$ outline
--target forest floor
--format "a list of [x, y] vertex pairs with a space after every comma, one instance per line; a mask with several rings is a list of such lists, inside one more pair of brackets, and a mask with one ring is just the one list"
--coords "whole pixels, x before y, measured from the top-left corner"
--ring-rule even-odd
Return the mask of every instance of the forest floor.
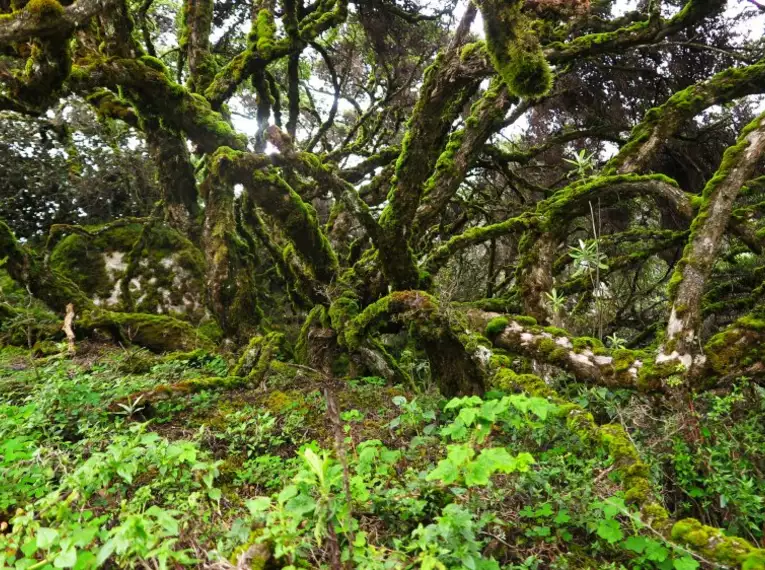
[[[645, 528], [625, 501], [606, 452], [581, 442], [555, 415], [555, 405], [542, 399], [491, 391], [482, 398], [443, 399], [431, 388], [415, 393], [373, 377], [344, 379], [329, 386], [309, 374], [271, 374], [261, 385], [184, 394], [153, 401], [133, 396], [157, 386], [195, 378], [225, 377], [233, 364], [226, 356], [198, 352], [161, 356], [138, 350], [82, 342], [73, 358], [63, 352], [33, 357], [28, 349], [0, 348], [0, 568], [172, 568], [176, 567], [237, 568], [325, 567], [330, 568], [672, 568], [683, 570], [706, 566], [702, 559]], [[689, 412], [661, 414], [651, 401], [627, 392], [569, 385], [567, 396], [590, 411], [599, 422], [623, 423], [649, 463], [658, 493], [676, 517], [693, 516], [762, 545], [765, 518], [765, 400], [762, 389], [742, 381], [729, 395], [699, 397]]]

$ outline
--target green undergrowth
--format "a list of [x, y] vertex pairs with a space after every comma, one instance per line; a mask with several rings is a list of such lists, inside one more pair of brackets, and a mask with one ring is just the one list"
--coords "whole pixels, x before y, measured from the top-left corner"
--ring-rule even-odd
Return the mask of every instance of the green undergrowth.
[[[244, 552], [251, 552], [253, 568], [331, 568], [334, 552], [357, 568], [505, 569], [536, 568], [690, 569], [699, 567], [695, 559], [675, 543], [659, 538], [645, 526], [623, 493], [619, 472], [606, 451], [583, 441], [565, 425], [558, 405], [541, 397], [492, 391], [483, 396], [446, 400], [430, 390], [418, 394], [375, 377], [351, 378], [331, 384], [330, 397], [338, 406], [328, 406], [325, 380], [287, 362], [273, 360], [268, 373], [259, 384], [178, 394], [154, 403], [131, 397], [160, 385], [231, 377], [235, 359], [198, 350], [161, 356], [140, 350], [81, 344], [73, 359], [57, 353], [35, 359], [27, 349], [5, 348], [0, 353], [0, 568], [166, 568], [229, 564]], [[584, 391], [576, 400], [599, 417], [617, 412], [627, 401], [617, 393]], [[732, 484], [736, 503], [753, 505], [747, 523], [754, 534], [756, 490], [745, 500], [745, 485]], [[716, 409], [722, 422], [728, 408], [721, 402]]]

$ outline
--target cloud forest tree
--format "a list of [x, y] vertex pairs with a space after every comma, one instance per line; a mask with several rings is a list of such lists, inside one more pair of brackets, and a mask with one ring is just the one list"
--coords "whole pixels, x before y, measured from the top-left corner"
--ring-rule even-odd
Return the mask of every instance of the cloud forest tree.
[[[558, 401], [541, 379], [508, 372], [505, 354], [595, 384], [650, 392], [679, 407], [691, 392], [720, 387], [741, 374], [762, 379], [765, 312], [762, 290], [764, 115], [755, 112], [757, 96], [765, 94], [765, 43], [741, 35], [759, 9], [715, 0], [649, 1], [619, 16], [609, 0], [476, 0], [471, 3], [374, 0], [255, 0], [251, 2], [83, 0], [0, 0], [0, 149], [3, 159], [0, 253], [7, 274], [57, 313], [74, 303], [78, 336], [102, 333], [158, 351], [220, 345], [245, 347], [240, 382], [259, 377], [276, 347], [330, 376], [344, 376], [350, 367], [397, 381], [415, 382], [383, 337], [395, 332], [425, 355], [444, 395], [482, 393], [496, 382]], [[650, 491], [646, 470], [624, 433], [597, 426], [572, 405], [569, 424], [610, 450], [624, 474], [624, 487], [656, 529], [715, 561], [765, 568], [764, 551], [695, 522], [674, 523]], [[626, 339], [626, 347], [604, 348], [604, 336]], [[574, 246], [597, 257], [568, 254]], [[0, 318], [10, 318], [18, 308], [8, 307]]]

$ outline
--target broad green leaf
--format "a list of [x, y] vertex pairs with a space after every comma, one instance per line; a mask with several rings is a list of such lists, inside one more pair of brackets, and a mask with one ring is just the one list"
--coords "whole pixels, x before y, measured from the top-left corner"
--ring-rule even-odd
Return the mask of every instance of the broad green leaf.
[[611, 544], [613, 544], [623, 538], [623, 533], [617, 520], [610, 519], [606, 519], [598, 522], [596, 531], [599, 536]]
[[454, 398], [445, 405], [444, 410], [448, 410], [455, 409], [465, 406], [476, 406], [482, 403], [482, 399], [477, 396], [467, 396], [460, 398]]
[[271, 501], [269, 497], [257, 497], [246, 501], [245, 504], [252, 515], [258, 514], [264, 512], [269, 509], [271, 505]]
[[74, 546], [69, 545], [66, 549], [61, 551], [58, 555], [53, 561], [54, 567], [59, 568], [73, 568], [77, 560], [77, 552]]
[[549, 412], [555, 408], [556, 406], [543, 398], [533, 397], [528, 400], [528, 409], [540, 419], [544, 421], [548, 416]]
[[642, 554], [645, 550], [647, 548], [648, 542], [646, 538], [639, 536], [630, 536], [622, 543], [623, 547], [639, 554]]
[[468, 445], [449, 445], [447, 456], [457, 467], [463, 465], [475, 455], [474, 449]]
[[456, 420], [449, 425], [441, 429], [440, 434], [444, 437], [450, 437], [454, 440], [460, 440], [464, 439], [467, 434], [467, 429], [465, 425], [462, 421]]
[[531, 465], [535, 464], [536, 462], [532, 455], [527, 452], [520, 452], [515, 458], [516, 465], [515, 468], [516, 471], [523, 473], [528, 471]]
[[309, 448], [304, 451], [304, 457], [309, 467], [314, 473], [321, 482], [323, 482], [324, 476], [323, 470], [324, 464], [323, 459], [318, 456], [312, 449]]
[[77, 560], [74, 566], [74, 570], [84, 570], [96, 567], [95, 566], [96, 556], [92, 552], [85, 550], [79, 552], [77, 556]]
[[667, 548], [657, 541], [653, 540], [649, 540], [647, 543], [645, 553], [646, 558], [654, 562], [661, 562], [668, 559], [670, 552], [668, 548]]
[[427, 481], [439, 480], [446, 484], [454, 483], [457, 479], [459, 474], [458, 468], [451, 459], [447, 458], [440, 461], [437, 467], [426, 476]]
[[695, 570], [699, 567], [699, 563], [693, 558], [689, 556], [684, 556], [684, 557], [677, 559], [673, 561], [673, 565], [675, 570]]
[[315, 510], [316, 506], [316, 501], [310, 496], [301, 493], [287, 502], [285, 505], [285, 509], [297, 515], [304, 515]]
[[517, 468], [517, 462], [515, 458], [509, 454], [505, 448], [498, 447], [496, 448], [490, 448], [482, 450], [478, 460], [486, 465], [490, 469], [492, 473], [498, 471], [505, 473], [513, 473]]
[[472, 407], [463, 407], [460, 411], [457, 417], [463, 424], [467, 426], [471, 426], [474, 422], [479, 412], [478, 408]]
[[563, 509], [565, 510], [560, 510], [553, 520], [557, 524], [564, 524], [570, 521], [572, 519], [571, 518], [567, 510]]
[[294, 485], [288, 485], [282, 489], [277, 498], [280, 505], [284, 505], [287, 501], [296, 496], [298, 492], [298, 488]]
[[603, 506], [603, 512], [606, 518], [613, 518], [618, 515], [627, 511], [627, 508], [623, 498], [614, 496], [605, 500]]
[[43, 549], [48, 549], [54, 544], [58, 537], [58, 531], [55, 529], [42, 527], [37, 530], [36, 536], [38, 548]]
[[479, 457], [479, 460], [469, 462], [465, 468], [465, 484], [469, 487], [487, 485], [490, 477], [494, 472], [490, 467], [486, 461], [482, 462]]
[[396, 407], [401, 407], [407, 404], [407, 400], [405, 396], [397, 395], [399, 396], [395, 396], [392, 398], [392, 402]]

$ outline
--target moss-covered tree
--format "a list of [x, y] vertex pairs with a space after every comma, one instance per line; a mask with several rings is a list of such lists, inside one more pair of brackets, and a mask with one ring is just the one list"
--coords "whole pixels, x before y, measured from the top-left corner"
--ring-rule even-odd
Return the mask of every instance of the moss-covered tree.
[[[161, 351], [219, 345], [244, 352], [239, 369], [219, 382], [224, 389], [263, 380], [276, 353], [329, 378], [368, 374], [416, 385], [417, 377], [401, 363], [405, 353], [423, 356], [443, 395], [481, 393], [497, 380], [497, 358], [516, 368], [498, 374], [503, 384], [557, 400], [539, 378], [515, 374], [531, 369], [545, 375], [650, 393], [677, 407], [690, 392], [722, 387], [738, 374], [762, 381], [763, 232], [763, 119], [753, 110], [757, 95], [765, 94], [765, 52], [761, 38], [742, 42], [717, 0], [689, 0], [681, 6], [651, 1], [620, 17], [610, 4], [573, 0], [482, 0], [449, 3], [434, 12], [424, 2], [259, 0], [248, 3], [184, 0], [168, 18], [168, 7], [115, 0], [0, 2], [0, 118], [25, 126], [22, 141], [13, 141], [14, 129], [0, 129], [0, 154], [14, 159], [13, 178], [0, 191], [25, 205], [0, 224], [1, 269], [56, 313], [74, 303], [78, 335], [108, 332], [116, 339]], [[656, 531], [684, 543], [712, 561], [763, 569], [761, 551], [734, 541], [739, 553], [721, 552], [719, 532], [694, 521], [671, 525], [645, 492], [646, 470], [621, 431], [570, 421], [627, 463], [627, 486], [658, 519]], [[102, 165], [138, 148], [145, 173], [132, 201], [110, 201], [108, 182], [95, 193], [83, 190]], [[53, 165], [65, 164], [67, 196], [98, 196], [86, 205], [59, 209]], [[34, 130], [57, 133], [38, 151]], [[23, 162], [30, 155], [47, 169], [44, 176]], [[25, 309], [3, 305], [0, 322]], [[87, 131], [69, 109], [92, 118]], [[31, 223], [47, 207], [44, 225]]]

